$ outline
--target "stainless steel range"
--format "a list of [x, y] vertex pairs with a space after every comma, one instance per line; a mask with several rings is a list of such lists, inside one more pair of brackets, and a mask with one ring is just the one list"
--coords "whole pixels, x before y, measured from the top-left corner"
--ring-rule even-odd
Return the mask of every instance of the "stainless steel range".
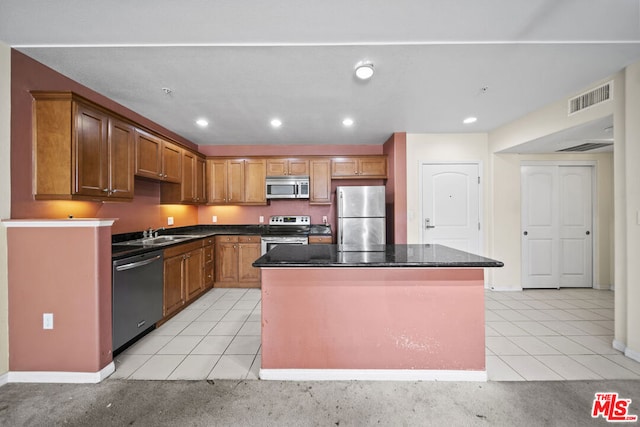
[[285, 244], [304, 245], [308, 244], [308, 238], [311, 221], [309, 216], [299, 215], [291, 216], [271, 216], [269, 222], [266, 232], [261, 236], [261, 254], [263, 255], [270, 249], [279, 244]]

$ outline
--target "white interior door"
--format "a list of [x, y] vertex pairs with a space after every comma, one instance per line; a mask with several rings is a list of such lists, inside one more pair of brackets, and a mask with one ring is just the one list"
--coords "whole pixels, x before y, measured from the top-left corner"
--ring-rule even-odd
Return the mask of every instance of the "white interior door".
[[422, 242], [440, 244], [480, 255], [480, 197], [479, 164], [422, 164]]
[[547, 166], [522, 166], [522, 288], [593, 287], [592, 268], [592, 215], [593, 209], [592, 186], [592, 168], [588, 166], [565, 166], [551, 165]]

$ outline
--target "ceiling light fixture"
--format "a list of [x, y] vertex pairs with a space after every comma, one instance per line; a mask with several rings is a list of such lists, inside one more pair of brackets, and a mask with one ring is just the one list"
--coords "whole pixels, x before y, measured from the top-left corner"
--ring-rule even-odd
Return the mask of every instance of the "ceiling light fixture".
[[356, 64], [355, 69], [355, 74], [359, 79], [364, 80], [368, 80], [373, 76], [374, 72], [374, 64], [369, 61], [361, 61]]
[[209, 123], [208, 122], [206, 119], [202, 118], [201, 118], [197, 120], [196, 119], [196, 124], [201, 127], [207, 127]]
[[473, 123], [477, 121], [477, 118], [475, 117], [468, 117], [463, 120], [464, 125], [465, 124], [469, 124]]
[[345, 127], [349, 127], [353, 125], [354, 124], [354, 120], [350, 118], [345, 118], [342, 122], [342, 123]]
[[282, 121], [276, 118], [277, 119], [272, 119], [270, 123], [272, 127], [277, 128], [281, 127], [282, 123]]

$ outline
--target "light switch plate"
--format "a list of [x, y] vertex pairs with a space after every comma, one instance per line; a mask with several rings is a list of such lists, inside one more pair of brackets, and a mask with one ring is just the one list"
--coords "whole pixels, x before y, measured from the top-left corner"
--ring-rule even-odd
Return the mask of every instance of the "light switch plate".
[[215, 223], [217, 222], [217, 216], [213, 215], [215, 216], [212, 216], [212, 222]]
[[53, 313], [43, 313], [43, 329], [47, 330], [48, 329], [53, 329]]
[[172, 217], [168, 217], [167, 219], [167, 223], [169, 226], [174, 225], [174, 218]]
[[264, 223], [264, 216], [260, 215], [262, 216], [259, 216], [259, 223]]

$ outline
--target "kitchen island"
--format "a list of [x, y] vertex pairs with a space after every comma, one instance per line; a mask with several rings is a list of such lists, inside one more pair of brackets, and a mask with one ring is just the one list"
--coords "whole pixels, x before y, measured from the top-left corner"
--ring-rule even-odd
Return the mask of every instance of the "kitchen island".
[[261, 379], [292, 380], [450, 380], [486, 381], [484, 302], [484, 268], [503, 266], [501, 262], [438, 245], [381, 245], [373, 251], [360, 251], [356, 248], [340, 248], [336, 245], [279, 245], [252, 264], [262, 269], [262, 352]]

